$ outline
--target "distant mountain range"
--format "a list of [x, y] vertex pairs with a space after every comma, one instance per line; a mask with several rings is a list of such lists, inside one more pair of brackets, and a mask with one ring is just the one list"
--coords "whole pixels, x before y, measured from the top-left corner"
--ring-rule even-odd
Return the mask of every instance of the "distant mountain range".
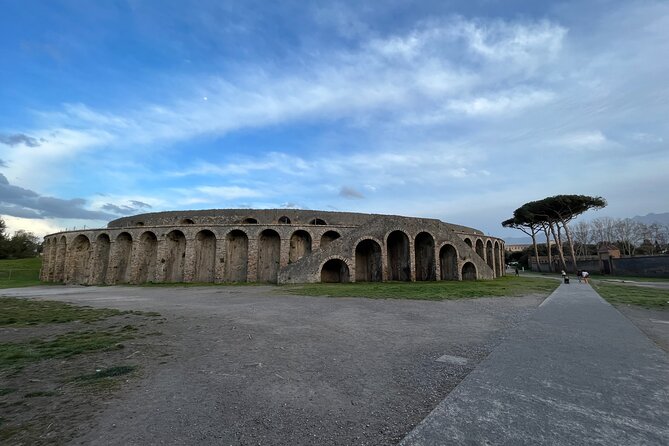
[[[644, 216], [638, 216], [632, 217], [632, 219], [641, 223], [647, 224], [656, 223], [663, 225], [669, 225], [669, 211], [664, 213], [650, 213]], [[505, 237], [504, 240], [507, 245], [522, 244], [531, 244], [531, 237]], [[543, 234], [540, 234], [536, 240], [540, 242], [545, 242]]]

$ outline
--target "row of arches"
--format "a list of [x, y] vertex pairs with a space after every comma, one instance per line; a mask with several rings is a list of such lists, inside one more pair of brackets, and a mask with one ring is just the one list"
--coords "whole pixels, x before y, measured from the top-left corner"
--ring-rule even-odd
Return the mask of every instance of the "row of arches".
[[[464, 262], [462, 269], [458, 269], [458, 253], [456, 247], [452, 244], [447, 243], [442, 245], [437, 254], [435, 250], [435, 241], [431, 234], [422, 232], [415, 236], [413, 258], [416, 281], [452, 280], [477, 280], [476, 266], [471, 262]], [[353, 263], [356, 282], [379, 282], [384, 280], [384, 272], [383, 251], [379, 242], [371, 238], [365, 238], [358, 242], [353, 251]], [[402, 231], [397, 230], [390, 233], [386, 239], [386, 250], [387, 280], [396, 281], [412, 281], [412, 255], [410, 248], [411, 244], [408, 235]], [[351, 280], [349, 268], [345, 260], [338, 258], [327, 259], [321, 268], [320, 282], [347, 282]], [[439, 277], [437, 277], [437, 260], [439, 264]]]
[[[310, 219], [307, 224], [310, 225], [323, 226], [328, 224], [324, 219], [315, 217]], [[246, 217], [238, 221], [239, 224], [259, 224], [258, 218], [252, 217]], [[292, 224], [291, 219], [287, 216], [283, 215], [277, 219], [276, 223], [281, 224]], [[193, 225], [197, 222], [192, 218], [184, 218], [179, 220], [179, 224], [184, 225]], [[146, 222], [139, 220], [131, 223], [136, 226], [144, 226]]]
[[[82, 233], [76, 236], [68, 248], [66, 236], [47, 241], [44, 254], [45, 261], [44, 280], [83, 284], [166, 282], [181, 282], [185, 281], [204, 282], [226, 281], [233, 282], [248, 281], [250, 270], [255, 269], [255, 280], [261, 282], [276, 282], [281, 262], [281, 238], [278, 232], [268, 228], [262, 231], [255, 242], [255, 255], [251, 255], [250, 240], [246, 232], [236, 229], [227, 233], [222, 243], [211, 230], [200, 230], [190, 243], [180, 229], [171, 231], [160, 241], [153, 231], [145, 231], [135, 241], [129, 232], [120, 232], [113, 241], [107, 233], [100, 234], [94, 241]], [[293, 263], [312, 252], [313, 246], [312, 236], [307, 231], [297, 230], [290, 236], [288, 250], [288, 263]], [[319, 247], [325, 247], [341, 236], [338, 232], [330, 230], [321, 235]]]
[[477, 238], [473, 243], [471, 238], [465, 236], [464, 242], [476, 252], [480, 258], [484, 260], [489, 267], [494, 271], [496, 277], [497, 277], [503, 274], [503, 267], [504, 262], [503, 257], [503, 249], [501, 244], [498, 240], [494, 241], [488, 240], [484, 243], [483, 239]]

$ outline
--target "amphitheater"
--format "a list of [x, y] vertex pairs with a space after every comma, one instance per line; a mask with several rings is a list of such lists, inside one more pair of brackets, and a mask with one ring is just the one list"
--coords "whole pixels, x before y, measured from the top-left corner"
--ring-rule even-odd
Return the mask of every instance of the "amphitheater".
[[149, 213], [112, 220], [105, 229], [90, 229], [61, 232], [45, 236], [41, 277], [42, 281], [84, 285], [159, 282], [254, 282], [281, 283], [465, 280], [492, 279], [503, 274], [504, 242], [474, 229], [431, 219], [372, 214], [280, 209], [267, 210], [221, 209]]

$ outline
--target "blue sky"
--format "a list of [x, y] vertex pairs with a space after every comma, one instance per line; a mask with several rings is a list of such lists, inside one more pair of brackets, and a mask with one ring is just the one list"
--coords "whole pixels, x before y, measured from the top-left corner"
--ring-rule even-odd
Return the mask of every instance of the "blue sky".
[[41, 235], [70, 227], [98, 227], [122, 215], [176, 209], [291, 207], [422, 216], [472, 226], [499, 237], [523, 235], [498, 225], [524, 202], [562, 193], [602, 195], [610, 205], [592, 216], [624, 217], [669, 211], [669, 2], [637, 1], [388, 1], [360, 2], [92, 1], [0, 0], [0, 214], [11, 230], [26, 229]]

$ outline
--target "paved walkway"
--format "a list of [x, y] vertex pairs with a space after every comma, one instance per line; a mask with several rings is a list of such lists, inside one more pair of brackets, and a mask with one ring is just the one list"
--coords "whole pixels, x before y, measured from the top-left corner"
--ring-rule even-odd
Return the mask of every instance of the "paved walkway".
[[570, 285], [561, 285], [540, 307], [529, 320], [515, 330], [418, 426], [401, 442], [405, 445], [669, 445], [669, 356], [615, 309], [596, 294], [589, 285], [575, 283]]

